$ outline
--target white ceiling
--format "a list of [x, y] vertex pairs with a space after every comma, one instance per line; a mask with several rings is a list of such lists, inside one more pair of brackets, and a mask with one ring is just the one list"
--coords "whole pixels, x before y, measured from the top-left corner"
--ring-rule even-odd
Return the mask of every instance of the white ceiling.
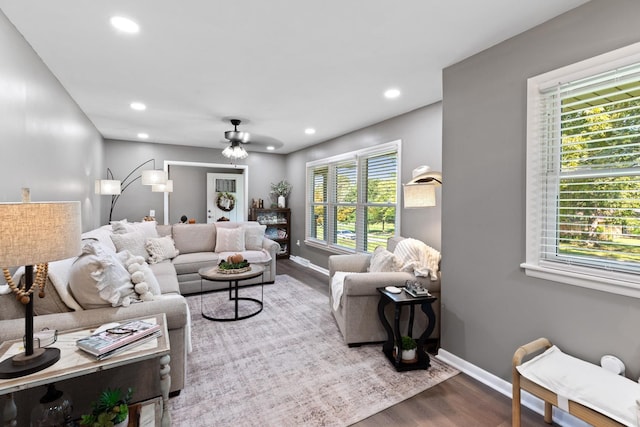
[[[99, 130], [107, 139], [136, 140], [139, 132], [148, 133], [150, 142], [224, 148], [223, 131], [232, 129], [228, 118], [242, 118], [240, 129], [251, 133], [254, 142], [247, 151], [264, 151], [264, 143], [275, 143], [278, 153], [286, 153], [336, 137], [440, 100], [442, 69], [579, 5], [586, 0], [329, 0], [317, 1], [285, 0], [54, 0], [0, 0], [0, 7]], [[117, 32], [108, 22], [116, 14], [137, 20], [141, 30], [136, 36]], [[393, 86], [403, 93], [395, 100], [384, 99], [383, 92]], [[128, 108], [131, 101], [144, 101], [148, 110], [139, 113]], [[308, 126], [318, 131], [310, 137], [303, 132]]]

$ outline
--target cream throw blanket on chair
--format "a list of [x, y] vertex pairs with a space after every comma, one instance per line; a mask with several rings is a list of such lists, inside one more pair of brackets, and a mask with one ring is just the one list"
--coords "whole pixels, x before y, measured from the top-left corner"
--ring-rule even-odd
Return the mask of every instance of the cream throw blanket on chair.
[[400, 271], [413, 272], [415, 276], [429, 277], [433, 281], [438, 279], [439, 263], [441, 259], [441, 255], [439, 251], [430, 247], [421, 241], [411, 238], [406, 238], [399, 242], [394, 249], [394, 253], [402, 262], [403, 267]]

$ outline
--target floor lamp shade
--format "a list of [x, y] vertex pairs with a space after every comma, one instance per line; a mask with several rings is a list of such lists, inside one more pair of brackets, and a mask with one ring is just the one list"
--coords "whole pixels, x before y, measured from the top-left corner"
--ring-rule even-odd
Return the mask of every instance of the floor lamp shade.
[[106, 180], [99, 179], [95, 181], [95, 194], [106, 195], [117, 195], [121, 194], [121, 184], [120, 180], [112, 180], [104, 179]]
[[27, 203], [0, 203], [0, 267], [11, 267], [40, 264], [68, 258], [78, 255], [81, 249], [81, 225], [80, 202], [31, 202]]
[[167, 179], [167, 173], [162, 170], [142, 170], [141, 177], [142, 185], [166, 184]]
[[165, 184], [156, 184], [152, 185], [152, 192], [173, 192], [173, 180], [167, 180]]

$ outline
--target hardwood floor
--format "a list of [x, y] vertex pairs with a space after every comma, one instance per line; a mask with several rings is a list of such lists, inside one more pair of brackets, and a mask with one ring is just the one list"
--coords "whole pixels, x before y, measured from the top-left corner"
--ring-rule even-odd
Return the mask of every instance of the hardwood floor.
[[[505, 427], [511, 425], [511, 400], [498, 392], [464, 374], [460, 374], [411, 398], [353, 425], [359, 427], [382, 427], [393, 426], [397, 427], [424, 426], [444, 427], [451, 426], [496, 426]], [[328, 276], [285, 259], [278, 259], [277, 264], [277, 274], [286, 274], [329, 296]], [[548, 426], [541, 416], [528, 409], [523, 407], [522, 414], [522, 426]]]

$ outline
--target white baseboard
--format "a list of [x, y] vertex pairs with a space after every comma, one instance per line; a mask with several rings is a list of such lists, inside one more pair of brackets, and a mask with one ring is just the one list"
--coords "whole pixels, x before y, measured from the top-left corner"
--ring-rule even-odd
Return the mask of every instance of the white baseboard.
[[[512, 397], [512, 384], [480, 368], [453, 354], [442, 348], [439, 348], [436, 358], [463, 372], [478, 381], [488, 386], [511, 399]], [[590, 425], [575, 417], [570, 414], [553, 406], [553, 421], [562, 426], [571, 427], [589, 427]], [[544, 405], [542, 400], [523, 390], [521, 396], [521, 404], [542, 416], [544, 412]]]
[[309, 260], [301, 257], [290, 255], [289, 259], [301, 265], [321, 273], [327, 276], [328, 278], [330, 272], [326, 269], [311, 263]]

